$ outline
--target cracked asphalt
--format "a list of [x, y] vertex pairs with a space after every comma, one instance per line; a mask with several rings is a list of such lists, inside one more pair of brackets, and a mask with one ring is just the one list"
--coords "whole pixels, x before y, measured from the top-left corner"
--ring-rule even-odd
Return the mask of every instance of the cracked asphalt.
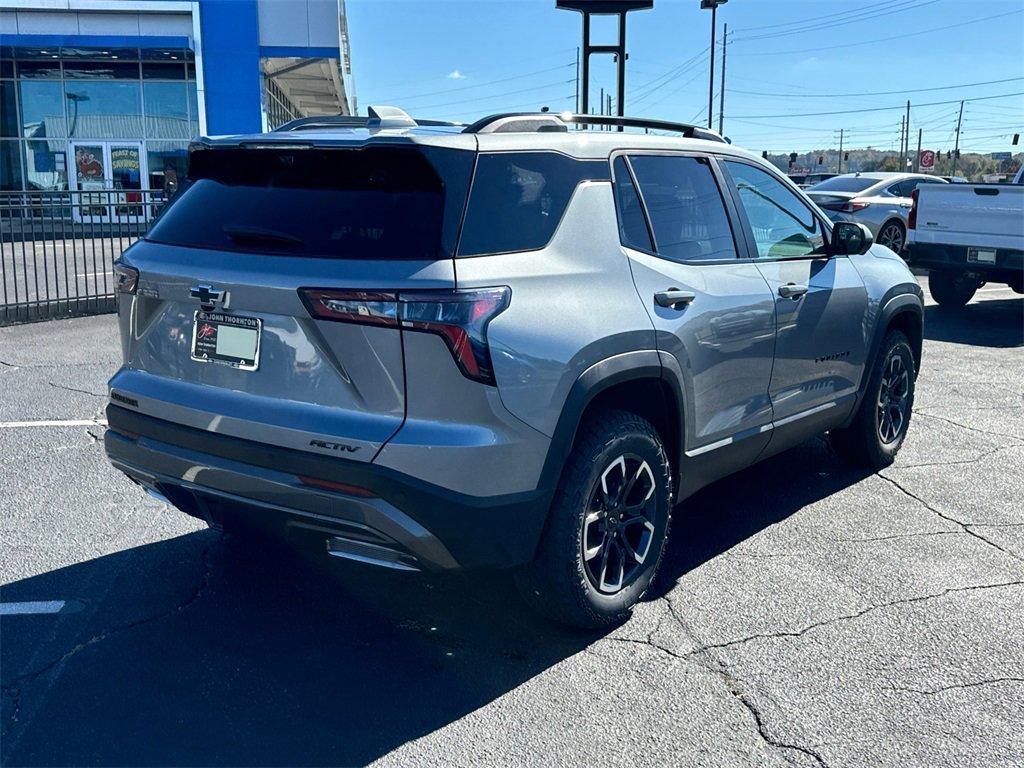
[[896, 465], [876, 475], [848, 467], [818, 439], [703, 490], [678, 510], [662, 577], [630, 622], [606, 634], [578, 634], [545, 624], [523, 609], [503, 574], [432, 578], [388, 573], [293, 554], [271, 543], [252, 545], [221, 536], [146, 496], [107, 465], [100, 442], [106, 381], [119, 359], [114, 319], [103, 316], [0, 329], [0, 553], [0, 602], [66, 600], [60, 613], [0, 617], [0, 761], [4, 765], [556, 765], [611, 764], [656, 766], [1024, 766], [1024, 302], [1007, 290], [985, 290], [960, 314], [927, 309], [925, 350], [911, 430]]

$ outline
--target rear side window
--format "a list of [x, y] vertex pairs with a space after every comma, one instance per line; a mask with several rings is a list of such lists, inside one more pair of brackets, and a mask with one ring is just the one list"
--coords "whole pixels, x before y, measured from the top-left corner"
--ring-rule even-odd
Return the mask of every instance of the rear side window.
[[639, 197], [627, 167], [624, 157], [620, 156], [614, 162], [615, 192], [620, 238], [621, 245], [639, 250], [652, 251], [653, 247]]
[[657, 255], [676, 261], [731, 259], [737, 256], [735, 244], [722, 196], [709, 165], [701, 159], [682, 156], [641, 155], [629, 157], [653, 229]]
[[479, 156], [459, 246], [459, 256], [468, 256], [540, 249], [547, 245], [553, 235], [578, 184], [584, 180], [609, 179], [607, 161], [582, 161], [552, 152], [517, 153], [486, 153]]
[[265, 254], [324, 258], [431, 260], [451, 255], [458, 219], [464, 203], [473, 154], [446, 149], [445, 153], [393, 148], [349, 149], [269, 149], [217, 148], [192, 151], [187, 184], [146, 235], [147, 240], [181, 246]]

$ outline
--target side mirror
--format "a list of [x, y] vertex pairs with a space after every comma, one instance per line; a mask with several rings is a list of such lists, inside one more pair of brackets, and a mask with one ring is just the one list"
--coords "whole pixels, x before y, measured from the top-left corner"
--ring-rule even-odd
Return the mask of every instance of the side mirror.
[[833, 224], [830, 250], [832, 255], [858, 255], [865, 254], [871, 247], [874, 241], [873, 236], [867, 226], [860, 223], [845, 221], [840, 221]]

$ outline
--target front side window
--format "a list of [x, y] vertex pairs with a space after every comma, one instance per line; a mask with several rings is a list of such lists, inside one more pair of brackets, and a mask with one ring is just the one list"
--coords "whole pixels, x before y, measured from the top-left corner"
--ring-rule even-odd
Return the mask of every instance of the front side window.
[[760, 258], [800, 258], [824, 251], [824, 237], [819, 223], [809, 207], [793, 192], [770, 174], [749, 164], [726, 160], [724, 164], [731, 176], [750, 224]]
[[630, 161], [651, 222], [657, 255], [676, 261], [733, 259], [738, 255], [723, 200], [711, 169], [705, 160], [693, 157], [661, 155], [631, 156]]
[[508, 152], [481, 154], [478, 159], [458, 252], [460, 256], [467, 256], [533, 250], [545, 247], [553, 235], [578, 184], [585, 180], [609, 178], [607, 161], [583, 161], [552, 152]]

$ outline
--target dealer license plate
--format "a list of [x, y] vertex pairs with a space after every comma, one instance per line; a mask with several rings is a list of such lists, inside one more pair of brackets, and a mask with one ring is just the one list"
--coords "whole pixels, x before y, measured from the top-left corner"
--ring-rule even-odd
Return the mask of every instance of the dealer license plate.
[[242, 370], [252, 371], [258, 369], [262, 320], [258, 318], [214, 312], [196, 311], [194, 318], [191, 358], [196, 361], [220, 363]]
[[971, 262], [987, 264], [995, 264], [997, 259], [997, 252], [993, 249], [986, 249], [970, 248], [968, 251], [968, 261]]

